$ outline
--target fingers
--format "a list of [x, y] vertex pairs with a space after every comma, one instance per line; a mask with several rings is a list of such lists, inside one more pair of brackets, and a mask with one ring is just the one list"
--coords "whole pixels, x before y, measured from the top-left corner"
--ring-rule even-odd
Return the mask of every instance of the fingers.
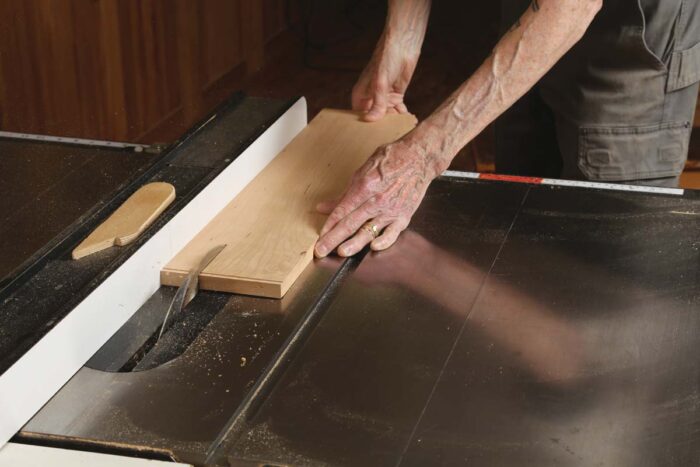
[[376, 82], [374, 92], [372, 106], [369, 111], [365, 115], [365, 120], [371, 122], [381, 120], [386, 114], [389, 102], [388, 88], [386, 84], [380, 81]]
[[404, 114], [409, 112], [408, 111], [407, 107], [404, 102], [404, 94], [395, 92], [389, 94], [388, 101], [389, 99], [389, 107], [396, 113]]
[[342, 257], [348, 257], [356, 254], [369, 244], [374, 251], [383, 251], [394, 245], [401, 233], [407, 228], [408, 224], [405, 220], [401, 219], [394, 221], [384, 218], [378, 218], [368, 222], [377, 227], [381, 233], [376, 239], [368, 229], [364, 228], [365, 222], [356, 230], [353, 236], [338, 246], [337, 251], [338, 255]]
[[356, 111], [368, 112], [372, 106], [373, 101], [372, 97], [373, 95], [371, 87], [369, 85], [370, 79], [363, 73], [354, 87], [353, 87], [351, 95], [351, 101], [352, 109]]
[[[374, 237], [368, 229], [364, 228], [364, 223], [353, 237], [341, 244], [338, 248], [338, 255], [342, 257], [346, 257], [355, 255], [374, 240]], [[369, 222], [376, 227], [381, 232], [390, 222], [390, 220], [377, 218]]]
[[339, 221], [327, 232], [322, 234], [315, 247], [315, 253], [317, 257], [324, 257], [334, 250], [343, 242], [357, 232], [367, 220], [372, 218], [373, 214], [366, 204], [360, 207], [344, 217]]
[[373, 104], [373, 98], [369, 97], [361, 96], [363, 97], [353, 95], [352, 102], [352, 110], [358, 111], [366, 113], [372, 108]]
[[330, 200], [319, 202], [316, 206], [317, 211], [322, 214], [327, 215], [331, 214], [336, 207], [340, 202], [339, 198], [334, 200]]
[[394, 107], [399, 114], [408, 114], [409, 112], [408, 108], [407, 107], [403, 101], [402, 101]]
[[[339, 201], [334, 207], [330, 213], [320, 232], [320, 236], [323, 237], [331, 230], [335, 227], [337, 223], [348, 216], [361, 206], [368, 200], [370, 195], [358, 188], [353, 182]], [[328, 208], [330, 205], [319, 206], [323, 208]]]
[[404, 102], [404, 96], [402, 93], [392, 92], [384, 95], [383, 100], [385, 103], [380, 102], [379, 111], [376, 104], [378, 96], [376, 92], [374, 99], [369, 99], [367, 103], [370, 107], [370, 110], [364, 115], [364, 119], [369, 122], [371, 122], [379, 120], [388, 114], [405, 114], [410, 112]]
[[372, 85], [364, 83], [358, 83], [353, 89], [351, 99], [352, 109], [356, 111], [364, 112], [363, 120], [370, 122], [379, 120], [387, 114], [395, 114], [397, 113], [404, 114], [409, 112], [404, 102], [404, 94], [399, 92], [390, 92], [388, 86], [380, 83], [380, 78], [377, 78]]
[[387, 227], [380, 236], [379, 236], [371, 242], [371, 249], [375, 251], [382, 251], [392, 246], [397, 240], [399, 236], [408, 226], [408, 222], [402, 219], [398, 219]]

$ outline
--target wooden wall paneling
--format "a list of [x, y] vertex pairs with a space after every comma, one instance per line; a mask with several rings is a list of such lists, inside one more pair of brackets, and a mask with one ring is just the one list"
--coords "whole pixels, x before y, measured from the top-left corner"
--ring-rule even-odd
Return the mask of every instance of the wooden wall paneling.
[[[162, 121], [182, 106], [179, 89], [181, 85], [178, 64], [179, 52], [176, 39], [179, 34], [177, 22], [173, 15], [164, 13], [172, 11], [172, 2], [168, 0], [162, 0], [158, 5], [159, 7], [151, 21], [156, 27], [155, 44], [155, 56], [154, 67], [155, 85], [160, 88], [158, 105], [158, 109], [149, 121], [149, 128]], [[159, 15], [165, 15], [168, 21], [158, 21]], [[192, 72], [199, 73], [199, 69], [195, 65]], [[193, 22], [197, 18], [190, 18]]]
[[180, 66], [182, 60], [191, 60], [192, 47], [196, 47], [196, 24], [193, 33], [191, 24], [195, 21], [196, 16], [191, 16], [188, 20], [180, 21], [180, 10], [186, 8], [185, 14], [196, 14], [197, 2], [185, 2], [181, 1], [171, 2], [165, 0], [139, 1], [118, 2], [120, 13], [119, 29], [123, 46], [122, 57], [124, 71], [125, 107], [129, 122], [128, 140], [136, 140], [176, 112], [187, 103], [191, 105], [191, 94], [183, 94], [183, 83], [189, 83], [198, 70], [194, 64], [186, 68]]
[[119, 26], [119, 8], [116, 0], [101, 0], [99, 4], [100, 43], [102, 72], [99, 78], [103, 80], [104, 84], [102, 99], [104, 103], [104, 110], [107, 117], [107, 126], [99, 138], [114, 140], [128, 140], [128, 117], [126, 107], [126, 95], [124, 87], [125, 79], [125, 72], [122, 57], [122, 38]]
[[[7, 22], [0, 21], [0, 45], [0, 58], [0, 131], [7, 126], [6, 103], [7, 98], [5, 80], [6, 80], [5, 73], [6, 73], [4, 60], [7, 54], [3, 49], [9, 41], [8, 37], [9, 33], [7, 25]], [[6, 2], [0, 0], [0, 17], [6, 17]]]
[[260, 69], [264, 64], [264, 49], [265, 43], [264, 30], [263, 3], [258, 0], [240, 0], [241, 4], [241, 16], [242, 20], [240, 26], [244, 59], [246, 63], [246, 72], [250, 74]]
[[[175, 46], [177, 37], [179, 33], [177, 29], [177, 22], [173, 20], [166, 23], [167, 28], [163, 32], [162, 42], [169, 44], [165, 49], [165, 53], [162, 57], [163, 60], [161, 68], [165, 71], [163, 73], [170, 78], [168, 82], [173, 84], [168, 87], [168, 95], [170, 100], [168, 106], [171, 109], [182, 105], [179, 91], [180, 87], [178, 72], [179, 72], [178, 57], [178, 51]], [[165, 3], [167, 8], [171, 8], [172, 4], [169, 0]]]
[[224, 244], [228, 246], [200, 274], [200, 288], [275, 298], [281, 298], [313, 258], [313, 248], [325, 218], [314, 209], [318, 202], [335, 198], [341, 194], [355, 170], [361, 166], [378, 146], [395, 140], [412, 129], [417, 122], [413, 115], [389, 115], [381, 121], [371, 124], [361, 121], [357, 113], [326, 109], [321, 112], [297, 137], [164, 268], [160, 281], [167, 285], [178, 285], [212, 247]]
[[39, 103], [44, 102], [42, 98], [42, 88], [40, 80], [40, 71], [37, 61], [44, 57], [37, 57], [35, 51], [35, 26], [34, 18], [31, 13], [32, 7], [31, 2], [22, 3], [16, 6], [19, 14], [16, 24], [23, 24], [27, 26], [17, 28], [17, 48], [14, 58], [18, 60], [20, 72], [14, 84], [17, 89], [22, 89], [20, 100], [15, 101], [13, 111], [22, 112], [21, 108], [25, 107], [27, 113], [22, 123], [32, 131], [45, 131], [43, 119], [39, 121], [31, 118], [43, 110]]
[[263, 16], [264, 38], [266, 43], [271, 41], [287, 28], [287, 8], [290, 3], [288, 0], [263, 0]]
[[[14, 57], [18, 50], [17, 29], [11, 26], [17, 23], [20, 19], [16, 8], [12, 8], [11, 3], [7, 0], [0, 0], [0, 18], [5, 18], [5, 21], [0, 21], [0, 72], [2, 75], [0, 78], [0, 129], [4, 129], [9, 130], [19, 122], [23, 121], [24, 117], [20, 111], [12, 111], [15, 102], [24, 89], [15, 89], [14, 83], [19, 74], [16, 70], [23, 65]], [[13, 93], [9, 93], [9, 89], [14, 89]]]
[[198, 16], [199, 10], [199, 4], [188, 0], [176, 0], [175, 5], [177, 32], [178, 70], [180, 77], [180, 91], [185, 120], [192, 123], [199, 118], [201, 103], [201, 73], [198, 55], [200, 44], [200, 37]]
[[73, 24], [74, 20], [70, 7], [72, 3], [59, 1], [39, 2], [35, 0], [31, 8], [36, 16], [35, 20], [37, 43], [37, 64], [41, 70], [39, 74], [42, 86], [42, 98], [44, 103], [49, 103], [43, 108], [46, 112], [46, 131], [51, 134], [56, 134], [62, 131], [69, 135], [82, 134], [81, 124], [82, 104], [80, 93], [78, 88], [76, 46]]
[[244, 62], [244, 57], [242, 48], [241, 25], [244, 19], [241, 15], [241, 0], [202, 0], [200, 10], [200, 34], [200, 51], [203, 92], [216, 84]]
[[32, 118], [40, 109], [42, 87], [39, 77], [39, 70], [35, 63], [36, 45], [34, 18], [31, 2], [13, 2], [5, 0], [0, 3], [0, 13], [3, 19], [0, 40], [0, 59], [3, 63], [3, 70], [7, 73], [3, 80], [7, 90], [2, 102], [3, 110], [3, 129], [10, 131], [17, 131], [21, 128], [29, 132], [43, 131], [44, 127], [40, 122]]
[[[3, 102], [5, 102], [6, 96], [6, 88], [4, 82], [4, 76], [2, 54], [0, 51], [0, 130], [4, 128], [6, 123], [5, 113], [3, 107]], [[2, 40], [3, 34], [0, 29], [0, 41]]]
[[[104, 47], [101, 41], [100, 6], [98, 2], [70, 2], [74, 39], [74, 47], [76, 55], [76, 70], [66, 70], [66, 73], [73, 73], [76, 80], [80, 110], [79, 136], [93, 138], [108, 134], [112, 127], [112, 120], [109, 116], [104, 97], [109, 91], [104, 77], [105, 69], [102, 62], [104, 58]], [[62, 129], [57, 128], [56, 133], [63, 133]]]
[[[145, 1], [142, 5], [136, 4], [130, 0], [125, 2], [117, 3], [116, 7], [118, 12], [117, 27], [118, 40], [121, 46], [121, 60], [124, 95], [124, 111], [127, 116], [131, 132], [137, 133], [145, 129], [147, 125], [147, 115], [149, 104], [153, 103], [152, 86], [148, 79], [153, 79], [153, 75], [149, 76], [148, 62], [152, 59], [152, 50], [154, 46], [154, 38], [150, 30], [149, 17], [149, 10], [153, 9], [153, 1]], [[159, 20], [164, 22], [164, 17]], [[108, 48], [110, 44], [105, 44]]]
[[266, 42], [275, 37], [285, 26], [284, 10], [287, 0], [0, 0], [0, 127], [4, 130], [115, 140], [142, 141], [149, 134], [176, 122], [179, 128], [188, 127], [225, 95], [229, 94], [244, 77], [260, 69], [264, 63]]
[[100, 104], [94, 83], [100, 83], [100, 64], [94, 60], [99, 56], [99, 35], [94, 34], [100, 18], [94, 2], [69, 2], [30, 0], [21, 2], [8, 0], [0, 2], [0, 60], [3, 64], [2, 126], [4, 130], [79, 136], [93, 134], [100, 129], [100, 121], [94, 118], [94, 108]]

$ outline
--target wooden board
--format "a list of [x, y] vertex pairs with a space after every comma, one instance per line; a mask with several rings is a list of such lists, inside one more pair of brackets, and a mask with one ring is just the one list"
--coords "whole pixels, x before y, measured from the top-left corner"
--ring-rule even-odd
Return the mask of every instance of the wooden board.
[[154, 182], [143, 186], [128, 198], [108, 219], [99, 226], [77, 247], [72, 252], [73, 259], [78, 259], [114, 246], [124, 246], [136, 239], [172, 202], [175, 198], [175, 189], [170, 183]]
[[392, 115], [376, 123], [363, 123], [355, 112], [334, 110], [323, 110], [238, 196], [163, 269], [161, 277], [162, 284], [178, 286], [202, 256], [214, 246], [222, 244], [228, 245], [200, 275], [200, 288], [211, 290], [275, 298], [281, 298], [313, 258], [313, 249], [325, 217], [316, 212], [315, 207], [319, 201], [337, 198], [345, 188], [355, 170], [363, 164], [378, 146], [395, 140], [412, 129], [417, 121], [412, 115]]

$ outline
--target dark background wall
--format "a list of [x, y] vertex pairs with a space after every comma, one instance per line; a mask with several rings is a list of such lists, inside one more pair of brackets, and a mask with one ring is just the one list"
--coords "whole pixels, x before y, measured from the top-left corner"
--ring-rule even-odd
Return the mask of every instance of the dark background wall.
[[[347, 106], [351, 86], [369, 56], [383, 23], [386, 0], [0, 0], [0, 126], [2, 130], [116, 140], [147, 141], [170, 134], [168, 127], [186, 127], [237, 88], [280, 97], [308, 94], [313, 108], [322, 105]], [[463, 80], [465, 69], [472, 68], [492, 44], [493, 31], [489, 30], [497, 17], [497, 9], [482, 5], [495, 2], [442, 1], [436, 3], [431, 36], [417, 80], [423, 84], [410, 97], [419, 114], [426, 114], [435, 103], [434, 97]]]
[[237, 80], [258, 70], [265, 62], [265, 46], [285, 29], [283, 0], [0, 0], [0, 127], [4, 130], [119, 140], [144, 141], [174, 120], [191, 121], [230, 91]]
[[[172, 141], [234, 91], [243, 90], [250, 94], [286, 98], [303, 95], [309, 100], [310, 118], [323, 107], [348, 107], [352, 85], [369, 58], [383, 25], [387, 0], [0, 0], [0, 130], [148, 143]], [[498, 39], [499, 1], [435, 0], [423, 54], [407, 97], [408, 108], [420, 118], [426, 116], [482, 62]], [[458, 168], [483, 171], [493, 170], [493, 132], [490, 127], [461, 153], [456, 162]], [[700, 145], [694, 137], [690, 158], [700, 158]]]

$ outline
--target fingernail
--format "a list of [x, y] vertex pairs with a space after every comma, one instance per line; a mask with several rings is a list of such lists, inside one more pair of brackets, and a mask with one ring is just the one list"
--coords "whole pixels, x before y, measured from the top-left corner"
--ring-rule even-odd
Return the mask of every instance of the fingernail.
[[327, 256], [327, 252], [326, 248], [321, 246], [317, 246], [315, 249], [316, 256], [319, 257], [323, 257]]
[[339, 248], [338, 251], [339, 256], [343, 257], [347, 257], [351, 255], [350, 251], [348, 249], [344, 248]]

